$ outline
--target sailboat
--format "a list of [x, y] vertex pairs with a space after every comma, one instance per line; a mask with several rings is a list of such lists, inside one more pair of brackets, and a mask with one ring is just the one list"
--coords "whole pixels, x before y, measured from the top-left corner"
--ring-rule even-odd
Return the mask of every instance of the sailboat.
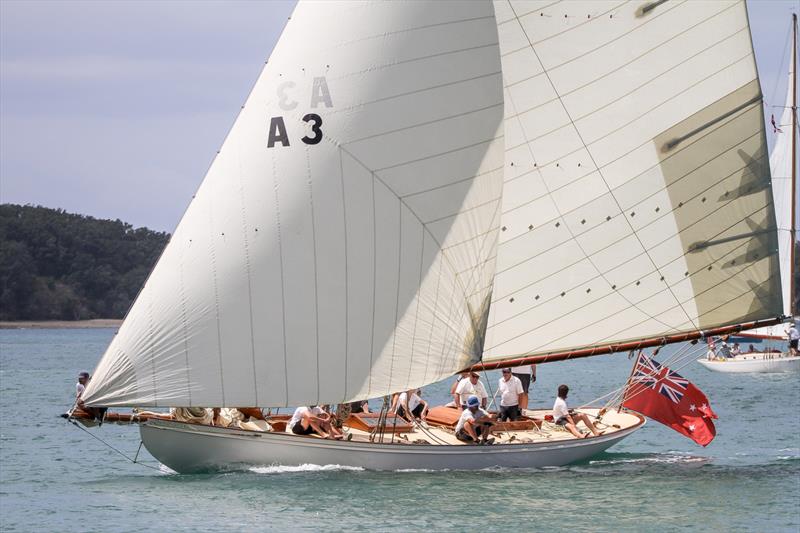
[[[81, 399], [88, 407], [280, 407], [341, 403], [383, 397], [445, 379], [456, 373], [592, 356], [737, 332], [782, 321], [776, 218], [770, 192], [762, 101], [744, 2], [565, 2], [542, 5], [498, 2], [300, 2], [188, 209], [96, 369]], [[151, 418], [139, 424], [142, 442], [155, 458], [180, 473], [260, 464], [337, 464], [377, 469], [559, 466], [593, 456], [643, 427], [645, 418], [618, 405], [581, 409], [606, 429], [602, 435], [579, 439], [547, 423], [549, 410], [528, 410], [519, 425], [507, 426], [493, 446], [468, 446], [454, 438], [451, 424], [409, 427], [386, 415], [351, 417], [344, 421], [351, 440], [337, 441], [285, 433], [277, 417], [268, 418], [272, 431], [258, 431]], [[758, 256], [744, 251], [760, 245]]]
[[[772, 178], [771, 186], [779, 232], [779, 250], [782, 298], [785, 316], [798, 316], [794, 304], [796, 298], [794, 276], [796, 231], [795, 222], [796, 218], [797, 142], [798, 131], [797, 112], [797, 15], [793, 13], [790, 57], [786, 98], [782, 106], [778, 122], [772, 117], [773, 127], [776, 138], [770, 158]], [[710, 370], [728, 373], [764, 373], [794, 371], [800, 370], [800, 356], [793, 356], [788, 350], [776, 349], [775, 345], [785, 346], [790, 322], [746, 331], [728, 339], [728, 345], [738, 343], [743, 347], [740, 353], [730, 357], [702, 358], [697, 361]]]

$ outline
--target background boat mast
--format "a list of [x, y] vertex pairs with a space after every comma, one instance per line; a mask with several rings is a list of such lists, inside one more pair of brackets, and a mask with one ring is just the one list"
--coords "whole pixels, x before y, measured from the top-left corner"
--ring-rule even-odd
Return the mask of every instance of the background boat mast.
[[795, 264], [795, 257], [797, 244], [796, 237], [796, 198], [797, 194], [796, 185], [797, 151], [797, 132], [798, 128], [797, 97], [797, 14], [793, 12], [792, 19], [793, 30], [792, 67], [793, 85], [792, 106], [791, 113], [792, 119], [791, 123], [792, 133], [792, 166], [791, 181], [792, 185], [791, 230], [791, 265], [792, 273], [790, 277], [790, 311], [793, 316], [797, 316], [797, 299], [795, 291], [795, 278], [794, 274]]

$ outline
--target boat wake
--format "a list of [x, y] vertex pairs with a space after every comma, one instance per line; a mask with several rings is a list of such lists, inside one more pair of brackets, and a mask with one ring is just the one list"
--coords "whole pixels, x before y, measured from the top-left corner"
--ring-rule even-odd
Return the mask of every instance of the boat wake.
[[702, 456], [695, 456], [681, 452], [671, 451], [661, 454], [642, 454], [632, 453], [604, 454], [605, 458], [588, 461], [588, 464], [593, 466], [616, 465], [635, 464], [648, 465], [671, 464], [694, 465], [702, 465], [710, 462], [713, 458]]
[[248, 471], [259, 474], [283, 474], [288, 473], [311, 472], [349, 471], [363, 471], [365, 468], [339, 465], [329, 465], [304, 464], [297, 466], [284, 466], [278, 465], [250, 467]]

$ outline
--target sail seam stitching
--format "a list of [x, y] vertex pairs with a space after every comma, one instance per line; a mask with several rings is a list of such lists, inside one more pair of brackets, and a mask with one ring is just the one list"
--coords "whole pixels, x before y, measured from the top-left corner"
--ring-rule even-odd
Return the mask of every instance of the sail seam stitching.
[[[752, 57], [753, 53], [748, 53], [694, 83], [680, 92], [673, 94], [668, 98], [644, 111], [627, 122], [606, 133], [588, 142], [587, 146], [590, 146], [598, 142], [606, 139], [618, 132], [629, 127], [633, 123], [642, 119], [654, 111], [671, 102], [680, 96], [714, 77], [735, 66], [742, 61]], [[560, 125], [546, 132], [531, 138], [529, 141], [532, 142], [552, 134], [573, 124], [591, 117], [606, 108], [618, 102], [644, 87], [654, 80], [651, 80], [619, 98], [580, 116], [575, 118], [571, 121]], [[510, 147], [509, 150], [521, 147], [524, 143]], [[560, 100], [557, 98], [548, 102], [550, 103]], [[658, 77], [670, 71], [665, 71]], [[518, 115], [518, 116], [527, 114], [524, 112]], [[683, 65], [677, 65], [676, 68]]]
[[313, 257], [314, 273], [315, 322], [315, 340], [316, 362], [316, 370], [317, 378], [316, 382], [317, 394], [317, 400], [315, 403], [319, 404], [320, 392], [320, 376], [319, 353], [319, 303], [318, 280], [317, 250], [316, 239], [316, 224], [313, 195], [313, 182], [309, 150], [309, 145], [305, 145], [305, 149], [308, 193], [308, 197], [311, 217], [311, 230]]
[[[694, 172], [715, 161], [726, 153], [757, 136], [761, 132], [756, 132], [724, 152], [696, 167], [683, 176], [675, 180], [666, 187], [661, 188], [640, 200], [643, 202], [662, 192], [666, 191], [672, 186], [691, 176]], [[684, 204], [698, 197], [729, 178], [734, 174], [747, 167], [747, 165], [743, 165], [727, 175], [712, 183], [706, 188], [694, 195], [687, 198]], [[674, 213], [677, 209], [671, 209], [656, 217], [647, 223], [639, 227], [640, 231]], [[549, 226], [553, 221], [563, 220], [566, 215], [576, 211], [572, 209], [564, 215], [551, 219], [542, 223], [539, 228]], [[505, 273], [531, 260], [527, 259], [501, 269], [497, 274]], [[585, 236], [605, 224], [605, 219], [599, 224], [593, 226], [586, 231], [575, 235], [576, 238]], [[627, 234], [619, 239], [595, 251], [592, 255], [605, 250], [627, 238], [631, 234]], [[522, 233], [502, 243], [504, 245], [527, 235], [527, 233]], [[565, 240], [543, 251], [545, 253], [554, 249], [569, 241]], [[684, 230], [680, 230], [659, 243], [660, 245], [667, 240], [678, 236]], [[613, 217], [612, 220], [624, 215], [624, 213], [633, 206], [629, 206]], [[764, 159], [763, 154], [758, 160]], [[588, 203], [579, 207], [586, 207]]]
[[273, 185], [275, 205], [276, 228], [280, 269], [281, 291], [282, 331], [284, 363], [284, 379], [285, 403], [288, 407], [289, 401], [288, 359], [287, 347], [286, 324], [286, 307], [283, 250], [279, 193], [279, 178], [277, 172], [275, 156], [273, 152], [271, 157], [272, 167]]
[[[572, 311], [571, 311], [538, 326], [506, 340], [502, 343], [493, 346], [488, 349], [494, 349], [506, 342], [510, 341], [537, 330], [565, 317]], [[713, 260], [709, 263], [706, 263], [702, 268], [698, 268], [695, 272], [691, 273], [690, 276], [705, 269], [708, 266], [717, 263], [743, 247], [749, 243], [742, 243], [733, 248], [718, 258]], [[622, 289], [629, 287], [636, 282], [632, 281], [614, 292], [609, 293], [589, 303], [592, 304], [597, 303], [618, 293]], [[669, 290], [672, 286], [669, 285], [665, 288], [648, 295], [637, 302], [637, 305], [642, 303], [651, 298], [659, 294]], [[735, 277], [745, 269], [751, 267], [753, 263], [750, 264], [750, 265], [740, 270], [711, 287], [713, 288], [728, 282]], [[691, 300], [690, 298], [682, 302], [678, 301], [673, 306], [669, 308], [662, 314], [679, 308], [683, 309], [683, 304]], [[692, 327], [697, 328], [691, 318], [687, 318], [687, 323], [692, 325]], [[677, 330], [676, 328], [667, 324], [664, 324], [670, 331]], [[751, 216], [766, 208], [768, 206], [765, 206], [747, 216]], [[492, 325], [495, 326], [510, 319], [510, 317]], [[600, 323], [604, 319], [602, 319], [589, 324], [589, 326]], [[565, 338], [570, 334], [552, 340], [552, 342]], [[698, 295], [708, 292], [710, 288], [698, 293]], [[647, 320], [636, 323], [639, 325], [645, 323]], [[724, 229], [723, 232], [729, 230], [731, 226]], [[580, 285], [580, 287], [591, 281], [591, 279], [585, 283]], [[534, 349], [527, 353], [532, 353], [536, 351], [536, 349]], [[646, 275], [651, 275], [654, 271], [652, 271]], [[533, 307], [525, 311], [526, 312], [533, 309]], [[677, 283], [680, 283], [684, 280], [681, 280]], [[703, 315], [699, 314], [697, 318]], [[613, 335], [605, 338], [611, 338]], [[540, 306], [547, 302], [543, 302]]]
[[209, 207], [209, 229], [211, 234], [210, 245], [210, 250], [212, 273], [214, 300], [218, 358], [220, 377], [220, 388], [222, 403], [221, 407], [226, 407], [224, 380], [222, 346], [219, 301], [219, 295], [217, 274], [216, 261], [216, 252], [214, 228], [213, 206]]
[[[595, 270], [600, 274], [600, 270], [591, 258], [586, 252], [583, 246], [578, 242], [568, 224], [566, 228], [576, 244]], [[531, 44], [531, 50], [539, 63], [542, 67], [549, 82], [554, 92], [558, 95], [558, 91], [556, 88], [554, 83], [550, 77], [533, 45]], [[592, 155], [578, 130], [576, 125], [572, 122], [573, 128], [580, 141], [587, 153], [593, 164], [596, 168], [599, 166]], [[640, 309], [627, 298], [621, 294], [619, 295], [633, 307], [637, 309], [644, 314], [649, 316], [650, 314], [641, 309]], [[531, 43], [530, 37], [521, 23], [518, 19], [516, 20], [529, 43]], [[571, 116], [564, 103], [559, 97], [562, 108], [567, 116], [572, 120]], [[526, 144], [531, 157], [534, 161], [536, 159], [530, 144]], [[607, 189], [611, 189], [600, 171], [598, 169], [598, 174], [605, 184]], [[558, 206], [551, 196], [551, 201], [553, 206], [560, 215], [560, 210]], [[646, 249], [640, 239], [636, 236], [637, 240], [642, 248], [642, 249]], [[540, 170], [539, 174], [543, 184], [547, 189], [547, 185], [542, 177]], [[657, 322], [662, 323], [659, 319], [651, 315], [651, 319]], [[516, 15], [514, 8], [510, 6], [511, 10]], [[510, 97], [511, 105], [514, 106], [513, 98], [512, 100]], [[631, 227], [631, 229], [635, 235], [635, 230]], [[525, 137], [524, 129], [523, 131], [523, 137]], [[616, 203], [616, 199], [612, 194], [612, 198], [614, 198]], [[617, 207], [621, 210], [621, 205]], [[626, 222], [630, 224], [630, 220]]]
[[258, 388], [258, 375], [256, 365], [253, 313], [252, 275], [251, 268], [246, 209], [244, 185], [244, 173], [242, 165], [240, 149], [241, 145], [237, 151], [237, 160], [239, 172], [239, 186], [242, 223], [243, 248], [245, 259], [245, 267], [248, 291], [249, 328], [251, 348], [252, 372], [253, 376], [254, 396], [254, 401], [255, 407], [259, 405], [258, 397], [259, 393]]
[[[613, 191], [617, 191], [644, 176], [650, 171], [660, 166], [661, 162], [665, 162], [672, 158], [686, 149], [715, 132], [721, 127], [727, 125], [757, 108], [755, 107], [751, 107], [750, 109], [744, 110], [730, 120], [713, 129], [709, 129], [707, 132], [700, 136], [696, 136], [690, 143], [682, 143], [684, 146], [677, 151], [666, 156], [660, 162], [645, 169], [636, 175], [612, 188]], [[555, 192], [570, 186], [595, 173], [598, 170], [592, 170], [563, 185], [553, 188], [550, 192]], [[507, 214], [531, 204], [548, 196], [549, 195], [541, 195], [512, 208], [502, 214]], [[587, 202], [565, 212], [564, 215], [569, 215], [590, 204], [592, 202]], [[666, 187], [662, 188], [645, 198], [649, 198], [666, 189], [674, 183], [686, 177], [686, 174]], [[736, 146], [746, 141], [759, 134], [760, 130], [746, 137], [744, 140], [737, 142]], [[689, 173], [715, 160], [717, 156], [713, 157], [691, 171]], [[646, 143], [635, 148], [634, 151], [645, 145], [652, 143], [652, 139]], [[519, 236], [515, 236], [503, 242], [510, 242]], [[557, 218], [550, 219], [546, 222], [551, 222], [557, 220]]]
[[344, 340], [345, 344], [344, 371], [344, 392], [342, 401], [347, 400], [348, 380], [349, 344], [349, 281], [348, 264], [349, 260], [348, 253], [347, 230], [347, 209], [346, 194], [343, 165], [343, 157], [340, 145], [338, 151], [340, 167], [340, 181], [342, 193], [343, 234], [344, 246], [344, 251], [345, 289], [344, 293], [345, 301], [345, 314], [344, 318], [345, 324], [345, 331]]

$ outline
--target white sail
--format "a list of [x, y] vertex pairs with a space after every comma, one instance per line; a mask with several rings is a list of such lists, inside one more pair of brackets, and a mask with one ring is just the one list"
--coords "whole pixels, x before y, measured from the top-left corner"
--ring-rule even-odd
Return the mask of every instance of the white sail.
[[497, 267], [484, 361], [637, 340], [778, 316], [782, 311], [775, 215], [771, 198], [761, 96], [744, 1], [606, 1], [530, 2], [499, 0], [495, 2], [504, 77], [506, 166]]
[[338, 402], [377, 396], [441, 379], [480, 358], [495, 258], [503, 166], [502, 89], [496, 26], [490, 2], [328, 2], [300, 3], [178, 228], [96, 370], [84, 397], [88, 405], [197, 406], [276, 406]]

